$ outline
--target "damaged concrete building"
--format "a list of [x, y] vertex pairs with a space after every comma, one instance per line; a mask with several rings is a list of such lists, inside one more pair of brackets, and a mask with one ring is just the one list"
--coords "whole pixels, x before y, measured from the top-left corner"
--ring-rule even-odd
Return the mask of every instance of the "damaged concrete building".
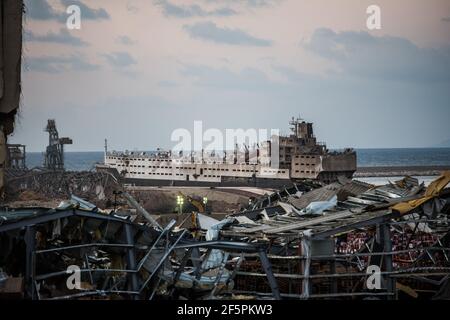
[[15, 119], [19, 105], [21, 89], [21, 68], [22, 46], [22, 25], [23, 1], [19, 0], [3, 0], [0, 4], [0, 198], [3, 194], [4, 176], [4, 169], [7, 165], [8, 158], [7, 145], [7, 137], [13, 132]]

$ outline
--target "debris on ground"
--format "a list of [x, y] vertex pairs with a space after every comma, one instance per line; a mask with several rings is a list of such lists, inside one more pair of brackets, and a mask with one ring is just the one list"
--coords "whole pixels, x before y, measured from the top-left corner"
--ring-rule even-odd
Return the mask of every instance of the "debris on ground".
[[[57, 299], [249, 299], [384, 299], [449, 298], [450, 246], [449, 222], [450, 204], [450, 172], [445, 172], [426, 188], [414, 178], [409, 177], [380, 186], [345, 179], [328, 185], [297, 184], [254, 199], [246, 209], [218, 218], [205, 213], [195, 212], [184, 215], [182, 221], [176, 220], [163, 224], [144, 208], [129, 194], [121, 195], [133, 210], [105, 209], [75, 193], [54, 207], [0, 207], [0, 297], [23, 297], [36, 300]], [[18, 197], [32, 200], [35, 196], [32, 190]], [[381, 277], [372, 281], [373, 271]]]

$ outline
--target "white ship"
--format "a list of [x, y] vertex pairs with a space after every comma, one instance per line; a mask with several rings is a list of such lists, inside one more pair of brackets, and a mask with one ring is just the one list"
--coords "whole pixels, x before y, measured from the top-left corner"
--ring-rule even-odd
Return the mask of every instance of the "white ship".
[[[135, 152], [108, 152], [105, 145], [105, 164], [96, 166], [98, 170], [107, 170], [112, 172], [126, 183], [131, 183], [141, 185], [174, 185], [178, 186], [197, 185], [222, 186], [249, 186], [274, 187], [285, 185], [290, 181], [294, 181], [306, 179], [319, 180], [327, 183], [337, 180], [339, 176], [351, 178], [356, 169], [356, 152], [352, 149], [346, 149], [342, 152], [328, 151], [324, 143], [318, 143], [313, 133], [313, 124], [294, 118], [290, 121], [292, 133], [288, 136], [279, 136], [276, 143], [272, 140], [267, 140], [251, 150], [245, 145], [243, 151], [238, 150], [238, 146], [231, 152], [223, 151], [219, 156], [212, 152], [207, 154], [202, 150], [199, 155], [193, 153], [186, 157], [178, 153], [176, 157], [172, 153], [159, 150], [155, 153]], [[279, 153], [271, 152], [275, 147]], [[277, 154], [276, 162], [273, 154]]]

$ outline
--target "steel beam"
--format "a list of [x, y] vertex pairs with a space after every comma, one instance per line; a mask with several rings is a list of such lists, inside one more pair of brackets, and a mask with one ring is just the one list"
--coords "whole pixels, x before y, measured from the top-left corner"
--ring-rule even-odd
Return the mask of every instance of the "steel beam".
[[74, 216], [78, 216], [88, 218], [104, 220], [113, 221], [126, 224], [130, 223], [129, 221], [114, 216], [91, 212], [74, 209], [69, 209], [61, 211], [52, 209], [45, 211], [44, 212], [45, 208], [39, 208], [33, 211], [38, 215], [31, 218], [24, 218], [18, 221], [9, 223], [7, 222], [0, 226], [0, 233], [12, 230], [19, 229], [29, 226], [40, 224], [59, 219]]
[[25, 233], [26, 255], [25, 259], [26, 263], [25, 278], [26, 291], [29, 298], [34, 299], [35, 293], [34, 279], [35, 271], [35, 256], [34, 252], [36, 245], [36, 229], [32, 226], [27, 226]]
[[265, 251], [266, 250], [260, 249], [259, 251], [259, 255], [261, 262], [261, 264], [265, 272], [270, 286], [272, 291], [273, 297], [277, 300], [281, 300], [280, 292], [279, 289], [278, 284], [275, 277], [273, 273], [272, 267], [270, 262]]
[[[392, 252], [392, 243], [391, 238], [390, 225], [387, 223], [380, 225], [380, 231], [381, 239], [383, 243], [383, 251]], [[386, 286], [387, 292], [393, 294], [393, 295], [388, 296], [388, 299], [395, 299], [396, 292], [395, 280], [388, 275], [386, 275]], [[383, 256], [384, 267], [385, 271], [389, 273], [393, 271], [393, 257], [394, 256], [390, 255]]]
[[[127, 268], [131, 270], [136, 270], [136, 257], [135, 253], [133, 233], [132, 226], [128, 224], [125, 224], [124, 227], [125, 240], [127, 244], [134, 247], [127, 248], [126, 258], [127, 264]], [[128, 290], [135, 292], [139, 290], [138, 278], [138, 274], [133, 272], [128, 274], [128, 279], [129, 283], [128, 286]], [[133, 295], [134, 301], [140, 297], [135, 294]]]

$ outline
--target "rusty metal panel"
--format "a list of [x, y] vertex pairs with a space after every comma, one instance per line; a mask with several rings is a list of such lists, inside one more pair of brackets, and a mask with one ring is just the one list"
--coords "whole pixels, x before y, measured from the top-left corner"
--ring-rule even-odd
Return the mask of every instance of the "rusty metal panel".
[[23, 2], [20, 0], [2, 0], [1, 5], [2, 16], [0, 14], [1, 24], [1, 43], [3, 56], [1, 57], [2, 81], [2, 93], [0, 103], [0, 112], [5, 113], [9, 113], [18, 108], [20, 96], [21, 68], [22, 40], [22, 18]]

